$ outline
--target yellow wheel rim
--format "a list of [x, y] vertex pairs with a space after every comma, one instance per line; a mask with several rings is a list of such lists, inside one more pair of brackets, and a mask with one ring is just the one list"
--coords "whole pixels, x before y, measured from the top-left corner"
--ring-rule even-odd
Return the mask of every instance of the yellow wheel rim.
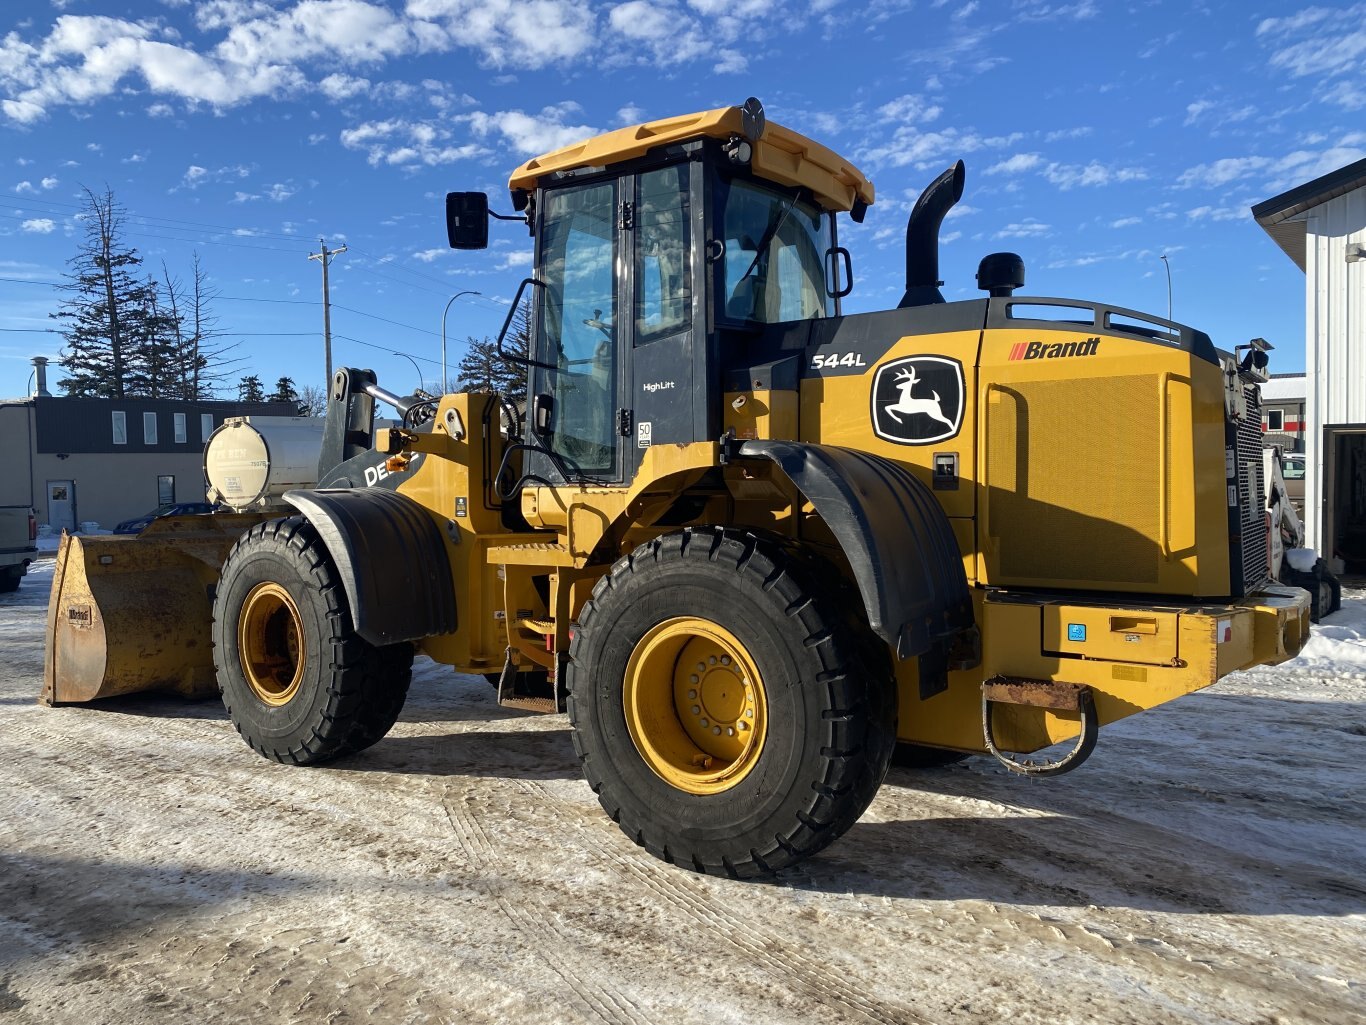
[[248, 685], [257, 698], [267, 705], [282, 706], [294, 698], [301, 684], [306, 657], [301, 616], [292, 598], [282, 586], [272, 581], [257, 584], [247, 595], [239, 619], [237, 632], [239, 659]]
[[656, 625], [638, 642], [627, 664], [624, 685], [624, 712], [629, 733], [642, 758], [656, 775], [679, 790], [698, 795], [716, 794], [735, 786], [751, 772], [763, 751], [767, 726], [767, 702], [762, 678], [748, 652], [732, 633], [702, 618], [678, 617]]

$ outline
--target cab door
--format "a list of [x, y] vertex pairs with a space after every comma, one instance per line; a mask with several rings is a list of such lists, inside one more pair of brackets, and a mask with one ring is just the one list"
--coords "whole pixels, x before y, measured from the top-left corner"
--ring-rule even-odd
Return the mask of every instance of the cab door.
[[620, 413], [628, 340], [620, 329], [619, 303], [622, 237], [621, 179], [612, 179], [543, 192], [539, 238], [542, 291], [536, 330], [528, 428], [537, 443], [554, 455], [531, 454], [530, 472], [554, 481], [572, 480], [598, 484], [620, 483], [624, 476]]
[[630, 333], [632, 380], [629, 396], [622, 404], [628, 411], [627, 462], [632, 477], [649, 447], [660, 444], [684, 444], [716, 437], [711, 421], [715, 404], [705, 342], [705, 319], [700, 302], [704, 269], [697, 267], [695, 240], [703, 235], [702, 176], [696, 163], [684, 162], [641, 171], [634, 177], [630, 209], [629, 254], [626, 289], [630, 297]]

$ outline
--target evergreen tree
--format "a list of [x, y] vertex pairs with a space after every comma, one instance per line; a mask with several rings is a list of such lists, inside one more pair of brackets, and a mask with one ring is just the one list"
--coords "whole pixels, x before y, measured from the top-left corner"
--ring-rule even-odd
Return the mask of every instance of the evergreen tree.
[[274, 392], [268, 396], [267, 401], [276, 402], [288, 402], [297, 407], [301, 405], [301, 398], [292, 379], [287, 376], [283, 376], [277, 380]]
[[259, 376], [253, 374], [241, 378], [238, 384], [238, 396], [240, 402], [262, 402], [266, 401], [263, 385]]
[[60, 363], [68, 375], [57, 382], [69, 395], [122, 398], [126, 395], [130, 353], [144, 327], [137, 322], [149, 304], [144, 285], [135, 276], [142, 261], [136, 250], [125, 246], [121, 235], [125, 212], [116, 202], [109, 188], [101, 196], [86, 187], [85, 232], [76, 255], [69, 262], [68, 283], [61, 287], [68, 294], [52, 317], [63, 322], [64, 345]]
[[209, 304], [214, 295], [208, 287], [196, 252], [191, 286], [184, 289], [163, 262], [163, 279], [140, 278], [141, 255], [123, 243], [122, 232], [126, 214], [107, 187], [101, 196], [85, 188], [84, 234], [62, 290], [68, 294], [53, 317], [64, 323], [60, 331], [65, 341], [60, 363], [68, 375], [57, 382], [70, 395], [113, 397], [143, 396], [192, 399], [211, 397], [213, 384], [225, 378], [233, 362], [223, 358], [232, 346], [216, 347], [207, 342], [218, 334]]
[[[490, 391], [498, 393], [514, 404], [525, 404], [527, 381], [527, 367], [499, 357], [496, 340], [487, 336], [481, 339], [467, 338], [467, 351], [457, 367], [457, 388], [462, 391]], [[529, 303], [523, 303], [515, 312], [504, 342], [504, 352], [526, 357], [530, 348]]]

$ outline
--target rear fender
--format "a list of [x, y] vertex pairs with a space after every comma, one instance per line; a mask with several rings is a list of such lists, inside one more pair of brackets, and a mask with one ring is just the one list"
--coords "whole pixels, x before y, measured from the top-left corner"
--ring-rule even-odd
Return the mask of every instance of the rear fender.
[[812, 505], [834, 535], [848, 561], [863, 600], [870, 628], [903, 659], [927, 653], [941, 641], [973, 624], [972, 604], [961, 555], [946, 515], [930, 489], [897, 463], [863, 452], [831, 446], [782, 441], [757, 440], [740, 443], [737, 454], [743, 459], [767, 459], [775, 463]]
[[456, 602], [446, 539], [430, 514], [416, 502], [391, 490], [375, 489], [296, 490], [285, 493], [283, 500], [305, 515], [318, 532], [342, 579], [356, 632], [367, 642], [380, 646], [454, 632], [457, 626]]

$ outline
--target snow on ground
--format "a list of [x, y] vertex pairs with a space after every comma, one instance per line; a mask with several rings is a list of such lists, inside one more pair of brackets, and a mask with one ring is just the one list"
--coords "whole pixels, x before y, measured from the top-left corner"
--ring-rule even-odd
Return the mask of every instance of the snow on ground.
[[771, 884], [702, 878], [654, 861], [609, 823], [579, 775], [564, 717], [523, 715], [498, 708], [486, 683], [421, 661], [409, 703], [394, 733], [369, 751], [324, 768], [296, 769], [262, 761], [240, 742], [218, 705], [139, 696], [87, 708], [38, 707], [49, 560], [0, 604], [0, 1022], [9, 1023], [495, 1022], [633, 1025], [862, 1023], [919, 1025], [1147, 1023], [1359, 1024], [1366, 1015], [1366, 592], [1353, 592], [1295, 663], [1234, 675], [1213, 688], [1107, 729], [1089, 765], [1054, 782], [1010, 777], [983, 758], [928, 773], [895, 769], [867, 815], [835, 847]]

